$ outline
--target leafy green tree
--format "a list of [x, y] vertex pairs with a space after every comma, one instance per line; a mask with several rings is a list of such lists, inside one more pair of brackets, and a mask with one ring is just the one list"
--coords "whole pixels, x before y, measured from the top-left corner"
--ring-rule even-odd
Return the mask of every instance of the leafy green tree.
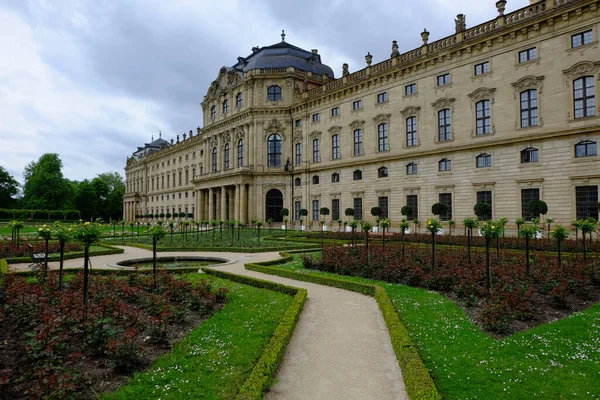
[[527, 205], [528, 211], [535, 216], [544, 215], [547, 213], [548, 209], [547, 205], [544, 201], [540, 200], [531, 200]]
[[0, 165], [0, 207], [5, 208], [11, 208], [15, 202], [14, 196], [18, 194], [19, 183]]
[[386, 229], [390, 228], [391, 222], [389, 219], [385, 219], [385, 218], [380, 220], [380, 224], [382, 228], [383, 237], [382, 238], [382, 244], [384, 252], [385, 252], [385, 237]]
[[474, 212], [476, 216], [477, 216], [479, 220], [486, 220], [490, 218], [491, 218], [491, 208], [489, 204], [485, 203], [476, 203], [474, 207]]
[[25, 206], [30, 209], [55, 210], [64, 209], [70, 193], [69, 181], [63, 177], [62, 169], [63, 165], [58, 155], [53, 153], [48, 153], [41, 156], [37, 162], [31, 162], [26, 166], [24, 174], [25, 182], [23, 188], [24, 197], [23, 200]]
[[562, 258], [561, 245], [564, 240], [568, 237], [568, 232], [563, 226], [559, 225], [557, 225], [553, 231], [551, 233], [552, 238], [556, 240], [557, 242], [557, 252], [558, 262], [559, 268], [562, 267]]
[[530, 250], [530, 239], [536, 236], [540, 228], [535, 224], [531, 225], [527, 225], [520, 229], [520, 236], [525, 237], [526, 263], [526, 272], [528, 277], [531, 276]]
[[[432, 239], [432, 261], [431, 266], [433, 270], [435, 267], [435, 237], [437, 234], [442, 228], [442, 226], [440, 222], [436, 219], [433, 219], [433, 218], [426, 221], [426, 230], [431, 233]], [[441, 205], [446, 206], [444, 205], [439, 203], [437, 204]], [[432, 210], [433, 212], [433, 207]]]
[[479, 223], [478, 218], [468, 217], [463, 220], [464, 225], [467, 230], [467, 237], [468, 257], [468, 261], [470, 264], [471, 260], [471, 241], [473, 229], [477, 227]]
[[490, 253], [490, 244], [492, 239], [498, 239], [502, 230], [502, 226], [499, 222], [488, 220], [482, 225], [481, 230], [483, 237], [484, 235], [486, 246], [486, 270], [485, 274], [486, 282], [486, 287], [489, 295], [491, 293], [491, 276]]
[[345, 211], [345, 215], [349, 217], [354, 217], [355, 213], [354, 209], [352, 208], [346, 208]]
[[88, 180], [84, 180], [79, 183], [77, 192], [75, 198], [75, 208], [81, 212], [81, 218], [84, 220], [93, 220], [97, 216], [97, 212], [98, 200], [97, 193], [93, 184]]

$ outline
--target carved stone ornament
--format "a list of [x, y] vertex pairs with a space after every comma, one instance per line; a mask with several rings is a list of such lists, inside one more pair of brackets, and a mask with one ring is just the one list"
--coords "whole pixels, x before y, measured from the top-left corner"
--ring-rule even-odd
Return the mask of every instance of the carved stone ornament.
[[542, 83], [544, 76], [537, 76], [539, 77], [531, 76], [526, 76], [511, 84], [517, 92], [521, 92], [525, 90], [534, 89], [541, 89]]
[[569, 69], [563, 70], [565, 77], [571, 80], [587, 75], [593, 75], [600, 72], [600, 61], [594, 62], [586, 61], [578, 63], [573, 66]]
[[340, 132], [342, 129], [342, 127], [341, 126], [333, 125], [335, 126], [331, 126], [328, 130], [331, 134], [335, 134]]
[[362, 128], [364, 125], [365, 121], [363, 120], [356, 120], [352, 122], [349, 125], [353, 130], [356, 129]]
[[222, 141], [226, 143], [229, 143], [231, 140], [231, 136], [229, 132], [227, 132], [222, 135]]
[[282, 183], [274, 183], [270, 184], [263, 184], [262, 186], [265, 193], [272, 189], [277, 189], [283, 192], [286, 188], [286, 185]]
[[323, 133], [320, 131], [314, 131], [310, 133], [309, 136], [310, 139], [320, 138], [321, 137], [321, 133]]
[[245, 135], [244, 130], [242, 126], [240, 126], [235, 129], [235, 136], [236, 142], [245, 137]]
[[362, 197], [364, 195], [364, 191], [358, 191], [354, 192], [351, 192], [352, 197]]
[[276, 119], [272, 119], [269, 123], [265, 129], [265, 133], [282, 133], [285, 129], [284, 125], [281, 122]]
[[385, 122], [389, 122], [391, 115], [392, 114], [385, 114], [381, 113], [379, 114], [373, 118], [374, 121], [379, 124]]
[[456, 19], [455, 20], [455, 27], [456, 33], [464, 32], [466, 29], [466, 15], [464, 14], [458, 14]]
[[454, 104], [455, 98], [444, 98], [437, 99], [434, 103], [430, 104], [432, 105], [434, 109], [439, 110], [447, 108], [451, 108]]
[[212, 137], [214, 138], [211, 138], [209, 142], [210, 146], [211, 149], [215, 147], [217, 147], [218, 143], [217, 139], [215, 138], [217, 137]]
[[468, 95], [471, 99], [474, 102], [478, 102], [482, 100], [491, 100], [492, 104], [494, 103], [494, 92], [497, 90], [494, 88], [489, 89], [487, 88], [479, 88], [474, 91]]
[[407, 107], [400, 111], [400, 112], [403, 116], [404, 117], [408, 117], [414, 115], [418, 115], [420, 112], [421, 107], [417, 106], [407, 106]]

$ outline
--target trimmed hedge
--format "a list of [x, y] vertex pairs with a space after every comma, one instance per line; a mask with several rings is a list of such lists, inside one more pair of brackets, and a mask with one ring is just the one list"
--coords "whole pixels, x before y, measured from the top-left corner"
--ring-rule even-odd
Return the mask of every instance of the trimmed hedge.
[[[374, 297], [378, 304], [389, 331], [390, 338], [400, 367], [402, 371], [405, 387], [411, 400], [437, 400], [442, 398], [436, 388], [435, 384], [410, 338], [407, 331], [384, 288], [377, 285], [369, 285], [337, 278], [315, 276], [266, 266], [262, 263], [244, 265], [246, 269], [267, 274], [275, 275], [292, 279], [330, 286], [357, 292]], [[277, 260], [277, 263], [283, 263], [290, 255], [286, 253], [280, 253], [284, 259]]]
[[[119, 254], [124, 253], [124, 249], [122, 249], [107, 245], [101, 244], [97, 246], [100, 246], [106, 248], [106, 250], [96, 251], [90, 251], [89, 257], [106, 255]], [[31, 262], [31, 257], [27, 256], [28, 257], [19, 257], [7, 258], [6, 261], [10, 264], [23, 263], [27, 263]], [[69, 253], [64, 255], [64, 260], [66, 260], [84, 257], [84, 252], [83, 251], [79, 252], [75, 252]], [[48, 262], [56, 261], [60, 261], [60, 254], [53, 254], [48, 257]]]
[[0, 259], [0, 275], [5, 274], [9, 272], [9, 269], [7, 261], [4, 259]]
[[[316, 248], [313, 246], [305, 246], [307, 247], [296, 246], [292, 247], [288, 246], [266, 247], [252, 248], [226, 247], [201, 247], [191, 248], [169, 247], [160, 247], [160, 244], [157, 248], [157, 252], [170, 252], [174, 251], [183, 252], [231, 252], [254, 253], [282, 251], [292, 251], [292, 249], [300, 250], [304, 251], [309, 250], [320, 250], [320, 248]], [[139, 248], [148, 250], [152, 250], [152, 245], [124, 241], [114, 244]]]
[[273, 379], [279, 365], [283, 357], [307, 298], [307, 291], [304, 289], [291, 287], [273, 282], [258, 279], [229, 273], [214, 269], [202, 268], [205, 273], [240, 283], [266, 289], [277, 291], [294, 296], [293, 302], [285, 313], [281, 321], [263, 352], [263, 353], [237, 394], [236, 400], [262, 400], [264, 392], [268, 389]]

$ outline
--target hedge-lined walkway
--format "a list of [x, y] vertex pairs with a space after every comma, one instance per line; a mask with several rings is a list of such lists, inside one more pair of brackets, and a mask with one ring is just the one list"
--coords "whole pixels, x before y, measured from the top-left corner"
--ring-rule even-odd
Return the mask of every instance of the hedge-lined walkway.
[[[314, 399], [342, 399], [346, 400], [361, 399], [407, 399], [400, 369], [390, 341], [388, 331], [376, 301], [371, 297], [348, 291], [320, 285], [288, 279], [246, 270], [243, 264], [273, 260], [280, 257], [278, 252], [254, 253], [160, 252], [160, 256], [214, 256], [231, 260], [230, 264], [215, 267], [220, 270], [307, 289], [309, 300], [306, 304], [289, 345], [281, 367], [276, 377], [276, 383], [264, 399]], [[124, 246], [124, 254], [93, 257], [92, 262], [95, 268], [113, 265], [118, 261], [132, 258], [151, 257], [151, 251]], [[65, 268], [78, 268], [82, 266], [82, 259], [65, 260]], [[10, 268], [27, 270], [28, 264], [13, 264]], [[50, 268], [58, 268], [58, 263], [50, 263]]]

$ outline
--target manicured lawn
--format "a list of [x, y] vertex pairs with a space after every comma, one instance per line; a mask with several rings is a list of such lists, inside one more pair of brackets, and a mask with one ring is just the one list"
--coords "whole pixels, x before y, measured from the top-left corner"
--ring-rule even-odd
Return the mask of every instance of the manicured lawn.
[[[169, 353], [163, 356], [147, 371], [136, 375], [116, 393], [102, 396], [106, 399], [180, 399], [187, 398], [210, 399], [232, 399], [248, 376], [285, 312], [292, 302], [292, 297], [278, 292], [248, 286], [217, 278], [214, 285], [230, 289], [226, 306], [189, 335]], [[187, 274], [186, 278], [196, 282], [207, 276], [202, 274]]]
[[543, 325], [501, 340], [496, 340], [480, 330], [470, 321], [463, 309], [442, 295], [422, 289], [359, 278], [343, 276], [303, 269], [299, 256], [295, 256], [293, 261], [276, 267], [319, 276], [335, 276], [336, 278], [365, 283], [374, 283], [384, 287], [416, 345], [441, 394], [447, 399], [520, 399], [543, 398], [551, 399], [570, 398], [600, 399], [600, 303], [586, 310], [559, 321]]

